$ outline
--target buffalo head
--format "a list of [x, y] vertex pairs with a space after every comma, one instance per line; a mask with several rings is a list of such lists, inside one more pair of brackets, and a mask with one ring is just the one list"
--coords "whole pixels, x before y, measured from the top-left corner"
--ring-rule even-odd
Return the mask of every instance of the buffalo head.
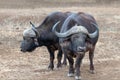
[[31, 52], [40, 44], [37, 42], [38, 33], [39, 34], [37, 30], [34, 25], [30, 22], [30, 23], [32, 26], [33, 27], [25, 30], [24, 29], [23, 35], [23, 39], [21, 43], [21, 47], [20, 45], [21, 49], [21, 51], [24, 52], [28, 52], [26, 51]]
[[[65, 38], [68, 40], [66, 41], [65, 42], [67, 42], [67, 45], [64, 45], [70, 48], [69, 49], [75, 53], [84, 53], [86, 50], [86, 40], [89, 38], [95, 38], [98, 34], [98, 30], [94, 31], [96, 32], [90, 33], [89, 33], [87, 29], [83, 26], [80, 26], [76, 25], [71, 28], [65, 32], [63, 33], [61, 33], [57, 32], [55, 28], [60, 22], [57, 22], [53, 27], [53, 29], [52, 29], [55, 34], [60, 38]], [[97, 25], [96, 25], [92, 23], [92, 24], [96, 26], [97, 29]], [[63, 40], [63, 43], [61, 44], [66, 44], [64, 42]]]

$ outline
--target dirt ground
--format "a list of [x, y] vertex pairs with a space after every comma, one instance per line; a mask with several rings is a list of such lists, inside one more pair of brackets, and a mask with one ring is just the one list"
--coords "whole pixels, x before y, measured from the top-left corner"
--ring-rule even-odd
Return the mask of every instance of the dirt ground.
[[[107, 7], [96, 7], [98, 6], [92, 7], [73, 7], [64, 7], [60, 6], [62, 7], [43, 8], [45, 7], [37, 8], [15, 9], [1, 8], [0, 11], [0, 80], [74, 80], [74, 77], [67, 77], [68, 67], [68, 65], [64, 66], [60, 69], [55, 68], [53, 71], [51, 71], [47, 69], [49, 62], [49, 55], [47, 50], [44, 46], [42, 47], [37, 48], [34, 52], [30, 53], [22, 53], [20, 50], [20, 43], [22, 39], [22, 32], [27, 28], [31, 27], [29, 23], [31, 20], [37, 26], [41, 23], [44, 18], [51, 12], [55, 11], [59, 11], [66, 12], [64, 11], [80, 12], [80, 11], [88, 13], [94, 16], [97, 21], [99, 25], [100, 31], [100, 35], [99, 40], [96, 46], [95, 52], [95, 56], [94, 61], [96, 74], [90, 74], [89, 71], [89, 66], [88, 53], [86, 53], [86, 55], [84, 59], [83, 60], [82, 66], [81, 68], [82, 80], [120, 80], [120, 25], [120, 12], [119, 7], [111, 7], [113, 6]], [[57, 60], [55, 58], [55, 65], [56, 67], [56, 62]]]

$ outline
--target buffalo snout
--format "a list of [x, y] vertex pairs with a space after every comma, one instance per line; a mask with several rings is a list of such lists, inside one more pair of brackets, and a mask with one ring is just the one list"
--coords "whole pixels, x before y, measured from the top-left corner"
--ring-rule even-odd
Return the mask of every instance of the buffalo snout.
[[78, 48], [77, 46], [77, 52], [85, 52], [86, 48], [84, 47], [79, 46]]

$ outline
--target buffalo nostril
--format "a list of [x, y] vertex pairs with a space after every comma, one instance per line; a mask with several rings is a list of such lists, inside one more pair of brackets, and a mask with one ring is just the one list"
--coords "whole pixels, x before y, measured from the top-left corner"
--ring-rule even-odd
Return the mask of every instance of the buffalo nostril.
[[85, 48], [83, 47], [79, 47], [78, 46], [77, 51], [82, 52], [84, 52]]

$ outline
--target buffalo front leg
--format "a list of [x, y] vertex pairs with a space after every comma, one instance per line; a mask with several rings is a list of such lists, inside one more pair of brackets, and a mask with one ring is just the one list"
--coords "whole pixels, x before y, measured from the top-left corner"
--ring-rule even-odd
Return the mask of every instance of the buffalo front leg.
[[62, 66], [61, 64], [62, 54], [62, 50], [59, 50], [58, 53], [57, 58], [58, 62], [57, 67], [58, 68]]
[[62, 49], [62, 53], [64, 54], [63, 64], [62, 62], [63, 65], [67, 65], [67, 52], [66, 54], [67, 50], [66, 52], [64, 48], [60, 48]]
[[85, 54], [79, 54], [76, 56], [75, 69], [75, 73], [76, 71], [75, 75], [75, 79], [77, 80], [81, 80], [81, 73], [80, 69], [82, 61], [83, 58]]
[[74, 62], [73, 58], [70, 56], [66, 55], [67, 58], [69, 63], [69, 71], [68, 75], [69, 77], [73, 77], [74, 75], [74, 70], [73, 66]]
[[90, 73], [94, 74], [95, 73], [94, 70], [93, 57], [94, 59], [94, 49], [90, 51], [89, 54], [90, 66]]
[[63, 65], [67, 65], [67, 60], [66, 55], [67, 54], [63, 53], [64, 54]]
[[47, 47], [48, 51], [50, 55], [50, 62], [48, 68], [48, 69], [53, 70], [54, 66], [54, 54], [55, 50], [51, 49], [53, 48]]

